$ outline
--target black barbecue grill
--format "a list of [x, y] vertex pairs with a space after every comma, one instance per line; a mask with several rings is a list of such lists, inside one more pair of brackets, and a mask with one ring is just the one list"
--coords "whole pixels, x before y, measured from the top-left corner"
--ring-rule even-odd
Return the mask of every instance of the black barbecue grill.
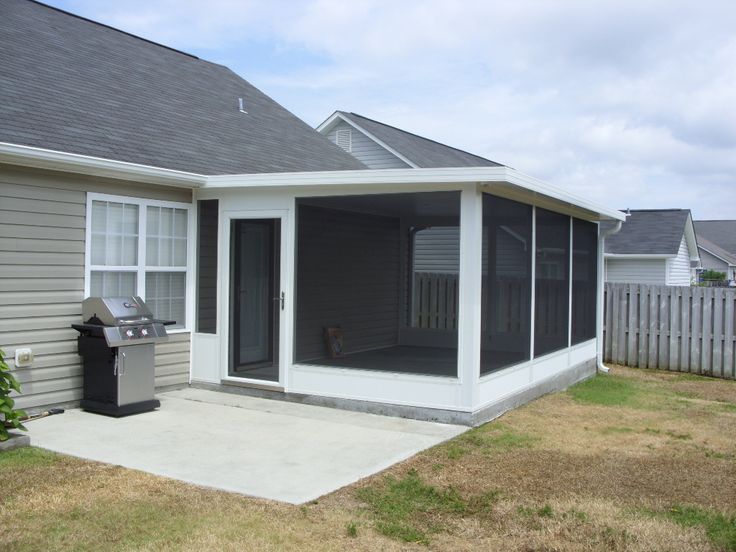
[[82, 324], [72, 324], [73, 328], [80, 332], [78, 339], [78, 350], [83, 359], [84, 371], [83, 396], [81, 407], [89, 411], [116, 416], [122, 416], [152, 410], [160, 406], [160, 402], [154, 398], [154, 387], [155, 343], [169, 339], [164, 326], [175, 322], [154, 319], [153, 315], [141, 297], [89, 297], [82, 302]]

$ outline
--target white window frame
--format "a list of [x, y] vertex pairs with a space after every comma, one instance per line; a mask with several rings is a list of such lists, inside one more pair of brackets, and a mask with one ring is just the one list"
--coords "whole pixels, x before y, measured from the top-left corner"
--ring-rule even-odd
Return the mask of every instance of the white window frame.
[[[169, 334], [191, 332], [193, 325], [193, 287], [194, 283], [192, 273], [194, 253], [193, 205], [189, 203], [176, 202], [150, 199], [132, 196], [123, 196], [88, 192], [86, 204], [84, 297], [89, 297], [91, 289], [91, 271], [124, 272], [136, 272], [136, 293], [146, 301], [145, 278], [147, 272], [181, 272], [185, 274], [185, 320], [183, 328], [168, 329]], [[92, 221], [92, 205], [93, 201], [98, 201], [134, 204], [138, 206], [138, 233], [137, 268], [133, 269], [129, 266], [91, 265]], [[185, 267], [172, 267], [150, 266], [146, 265], [146, 233], [147, 207], [160, 207], [187, 210], [187, 255]]]

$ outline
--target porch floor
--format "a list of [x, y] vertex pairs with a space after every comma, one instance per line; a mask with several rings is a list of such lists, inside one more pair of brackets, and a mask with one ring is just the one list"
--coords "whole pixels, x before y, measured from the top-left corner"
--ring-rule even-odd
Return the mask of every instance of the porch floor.
[[338, 358], [324, 358], [303, 362], [298, 364], [329, 366], [392, 372], [456, 377], [457, 371], [457, 349], [433, 347], [403, 346], [394, 346], [385, 348], [349, 354]]
[[[410, 346], [395, 346], [379, 349], [349, 354], [338, 358], [325, 357], [320, 359], [298, 362], [298, 364], [341, 367], [346, 368], [439, 376], [455, 377], [457, 373], [457, 350], [450, 348]], [[486, 374], [525, 360], [517, 353], [507, 353], [495, 351], [482, 355], [481, 373]]]
[[135, 469], [196, 484], [259, 497], [298, 504], [309, 501], [382, 470], [419, 452], [465, 431], [466, 427], [382, 416], [190, 388], [156, 394], [162, 406], [156, 411], [119, 418], [113, 418], [74, 409], [60, 415], [34, 421], [29, 427], [32, 445], [58, 452]]

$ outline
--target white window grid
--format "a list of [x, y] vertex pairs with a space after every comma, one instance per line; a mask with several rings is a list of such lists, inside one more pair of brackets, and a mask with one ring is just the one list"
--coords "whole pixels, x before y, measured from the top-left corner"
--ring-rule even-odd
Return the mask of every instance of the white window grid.
[[[191, 271], [193, 251], [192, 205], [187, 203], [164, 201], [128, 196], [121, 196], [88, 192], [87, 196], [85, 246], [85, 268], [84, 293], [86, 298], [90, 296], [92, 272], [131, 272], [136, 273], [136, 294], [146, 300], [146, 273], [172, 273], [177, 272], [185, 274], [185, 321], [183, 326], [168, 332], [190, 331], [193, 310], [191, 290], [192, 286]], [[137, 265], [108, 265], [92, 264], [91, 246], [92, 242], [92, 202], [119, 203], [138, 206], [138, 238]], [[147, 235], [146, 235], [148, 207], [169, 208], [185, 210], [187, 223], [186, 236], [186, 264], [177, 266], [159, 266], [147, 264], [146, 259]], [[159, 228], [155, 237], [159, 237]]]

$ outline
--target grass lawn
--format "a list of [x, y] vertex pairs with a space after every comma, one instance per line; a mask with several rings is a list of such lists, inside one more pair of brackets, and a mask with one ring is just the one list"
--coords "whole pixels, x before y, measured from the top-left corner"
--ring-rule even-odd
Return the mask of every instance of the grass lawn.
[[365, 480], [304, 506], [291, 506], [198, 487], [120, 467], [79, 460], [32, 448], [0, 454], [0, 550], [407, 550], [655, 550], [678, 551], [719, 550], [736, 551], [736, 382], [661, 372], [614, 367], [609, 376], [598, 376], [565, 392], [549, 395]]

